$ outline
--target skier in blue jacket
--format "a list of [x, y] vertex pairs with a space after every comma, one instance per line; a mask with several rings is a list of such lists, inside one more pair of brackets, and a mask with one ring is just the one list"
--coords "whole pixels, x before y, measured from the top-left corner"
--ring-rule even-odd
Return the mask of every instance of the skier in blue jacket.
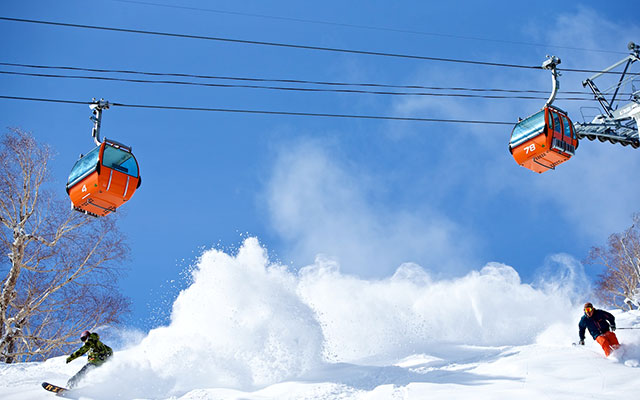
[[619, 347], [619, 343], [614, 331], [616, 330], [615, 317], [610, 313], [603, 310], [595, 309], [592, 304], [588, 302], [584, 306], [584, 314], [579, 323], [579, 332], [580, 344], [584, 346], [585, 332], [588, 329], [591, 335], [602, 347], [607, 357], [611, 354], [611, 352]]

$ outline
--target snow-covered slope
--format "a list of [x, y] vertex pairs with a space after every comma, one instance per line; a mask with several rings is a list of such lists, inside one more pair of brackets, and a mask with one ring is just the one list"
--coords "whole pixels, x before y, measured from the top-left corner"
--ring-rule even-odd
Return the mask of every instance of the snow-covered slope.
[[[253, 390], [232, 389], [203, 384], [181, 393], [158, 393], [164, 385], [135, 375], [129, 377], [124, 385], [119, 381], [89, 386], [78, 391], [78, 398], [105, 399], [131, 399], [135, 398], [196, 400], [209, 399], [445, 399], [536, 399], [544, 398], [565, 399], [609, 397], [619, 399], [637, 399], [640, 374], [637, 345], [625, 345], [625, 352], [631, 347], [631, 353], [605, 359], [597, 346], [575, 347], [569, 345], [555, 347], [536, 344], [524, 346], [490, 347], [453, 346], [442, 349], [440, 356], [421, 354], [413, 355], [386, 365], [367, 365], [352, 363], [339, 363], [322, 365], [297, 378]], [[39, 385], [43, 381], [64, 382], [80, 365], [64, 365], [64, 358], [60, 357], [46, 362], [4, 366], [0, 367], [1, 398], [9, 400], [38, 399], [53, 398], [54, 395], [43, 391]], [[190, 370], [198, 370], [198, 365], [182, 372], [187, 376]], [[620, 334], [623, 342], [628, 340], [628, 335]]]
[[[522, 283], [515, 269], [495, 262], [458, 279], [436, 280], [416, 265], [402, 265], [391, 278], [372, 281], [341, 274], [336, 263], [320, 259], [295, 274], [283, 266], [271, 263], [256, 239], [248, 238], [235, 256], [213, 250], [204, 253], [194, 271], [192, 284], [174, 301], [170, 325], [153, 330], [138, 343], [117, 351], [113, 360], [90, 374], [75, 394], [82, 399], [276, 399], [393, 398], [554, 399], [599, 398], [605, 395], [620, 399], [636, 399], [640, 374], [640, 330], [617, 330], [623, 348], [607, 359], [595, 342], [588, 337], [586, 346], [574, 346], [582, 300], [576, 302], [585, 283], [574, 263], [560, 256], [556, 261], [557, 277], [531, 285]], [[39, 386], [43, 380], [62, 385], [84, 364], [80, 359], [66, 365], [62, 356], [45, 362], [0, 366], [0, 399], [42, 399], [54, 397]], [[640, 327], [640, 311], [615, 313], [619, 327]]]

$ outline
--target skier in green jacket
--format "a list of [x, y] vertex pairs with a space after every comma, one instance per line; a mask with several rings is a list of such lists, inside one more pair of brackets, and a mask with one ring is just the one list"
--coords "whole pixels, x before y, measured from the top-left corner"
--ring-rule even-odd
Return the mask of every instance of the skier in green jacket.
[[113, 355], [112, 349], [108, 346], [100, 342], [98, 333], [90, 333], [88, 330], [81, 333], [81, 339], [84, 344], [82, 347], [73, 353], [66, 359], [66, 363], [68, 363], [88, 352], [88, 363], [68, 381], [67, 386], [70, 389], [76, 386], [81, 379], [92, 369], [102, 365], [109, 358]]

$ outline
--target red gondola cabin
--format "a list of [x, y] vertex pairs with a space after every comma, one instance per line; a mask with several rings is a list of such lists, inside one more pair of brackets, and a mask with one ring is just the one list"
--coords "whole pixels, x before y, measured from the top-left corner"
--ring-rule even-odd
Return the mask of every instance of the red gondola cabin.
[[120, 206], [130, 199], [141, 183], [138, 165], [130, 147], [111, 140], [105, 139], [102, 143], [77, 161], [70, 174], [66, 187], [74, 209], [96, 217], [103, 216], [115, 211]]
[[517, 123], [512, 132], [509, 149], [515, 160], [519, 165], [539, 173], [552, 169], [571, 158], [575, 153], [578, 143], [572, 122], [564, 111], [551, 106], [545, 106], [541, 111]]

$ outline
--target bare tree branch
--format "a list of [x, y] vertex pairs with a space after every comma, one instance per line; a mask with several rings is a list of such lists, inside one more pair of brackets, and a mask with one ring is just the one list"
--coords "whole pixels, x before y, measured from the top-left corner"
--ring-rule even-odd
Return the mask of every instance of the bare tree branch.
[[117, 323], [129, 306], [129, 302], [118, 293], [117, 282], [119, 265], [128, 255], [129, 250], [112, 216], [96, 219], [73, 212], [48, 189], [48, 165], [52, 158], [50, 148], [37, 142], [30, 134], [15, 129], [0, 138], [0, 361], [7, 363], [45, 358], [68, 352], [71, 346], [77, 344], [77, 331], [94, 328], [100, 325]]
[[612, 234], [609, 238], [606, 246], [592, 248], [587, 263], [603, 265], [604, 269], [596, 283], [600, 299], [609, 304], [622, 309], [631, 307], [629, 300], [634, 298], [640, 288], [640, 231], [638, 227], [640, 222], [640, 214], [634, 214], [633, 223], [625, 232]]

